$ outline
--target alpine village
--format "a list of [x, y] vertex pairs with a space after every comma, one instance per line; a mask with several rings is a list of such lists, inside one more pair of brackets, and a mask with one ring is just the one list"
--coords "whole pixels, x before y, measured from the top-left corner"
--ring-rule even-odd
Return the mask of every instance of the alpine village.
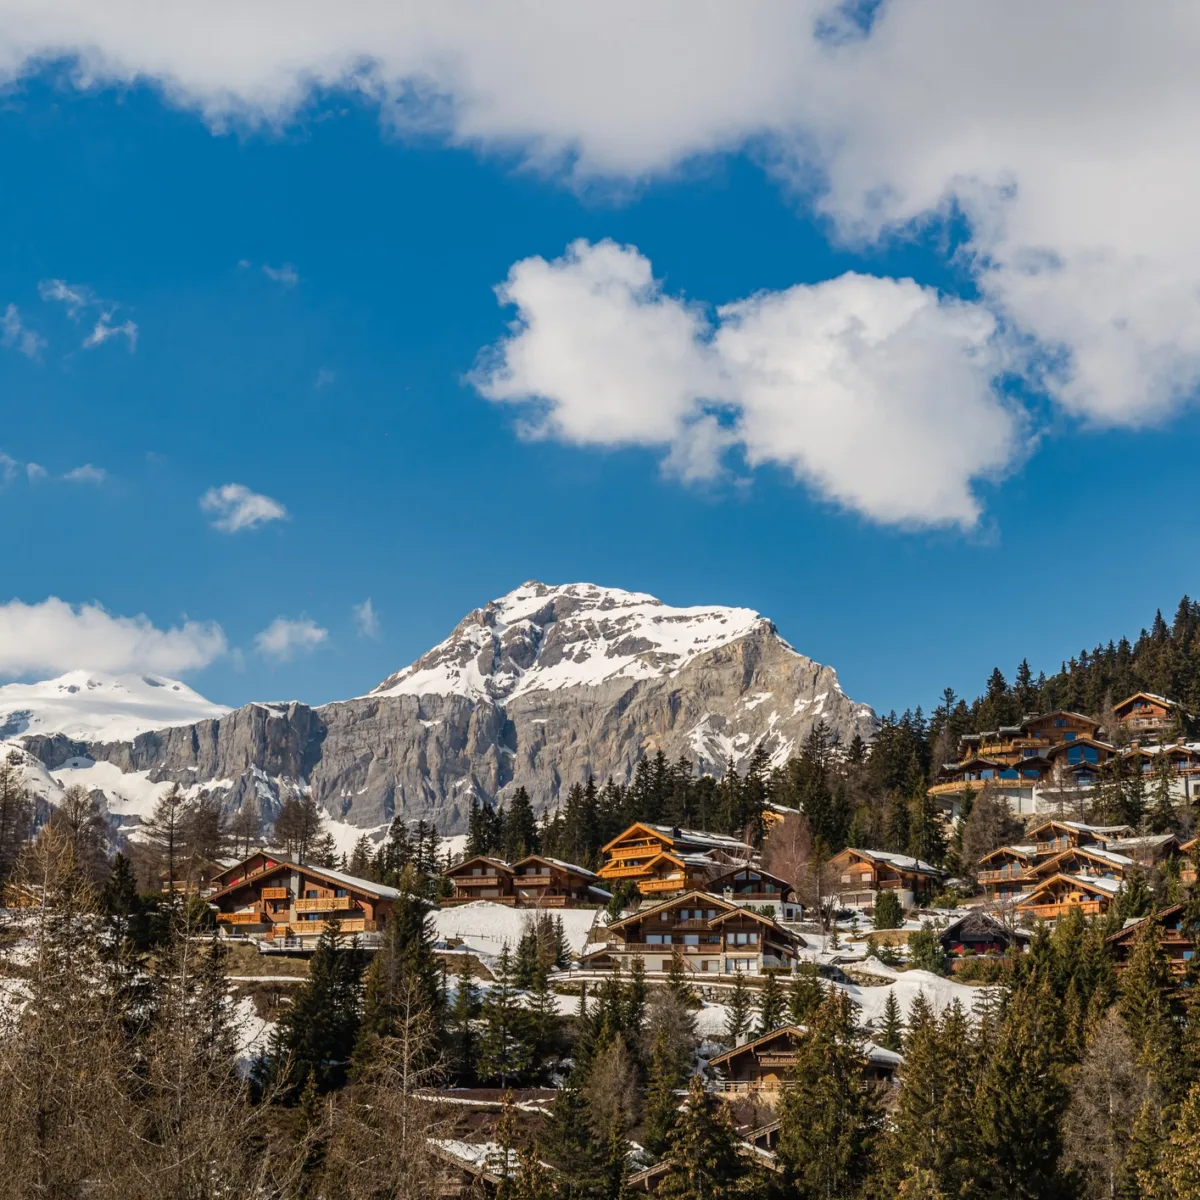
[[205, 793], [167, 792], [138, 836], [114, 845], [90, 795], [76, 787], [53, 809], [35, 801], [12, 759], [0, 763], [0, 995], [0, 1138], [9, 1195], [88, 1197], [90, 1187], [59, 1185], [67, 1161], [76, 1180], [117, 1172], [133, 1142], [140, 1148], [124, 1194], [141, 1197], [500, 1197], [506, 1200], [612, 1200], [652, 1192], [670, 1200], [770, 1199], [1200, 1198], [1200, 851], [1200, 605], [1187, 600], [1138, 638], [1080, 654], [1052, 676], [995, 671], [973, 702], [946, 691], [933, 711], [884, 716], [871, 738], [838, 745], [821, 722], [783, 762], [756, 746], [716, 778], [656, 751], [651, 737], [631, 778], [565, 780], [561, 803], [516, 786], [498, 806], [473, 803], [466, 837], [400, 821], [340, 852], [312, 798], [292, 796], [268, 822], [250, 800], [232, 816]]

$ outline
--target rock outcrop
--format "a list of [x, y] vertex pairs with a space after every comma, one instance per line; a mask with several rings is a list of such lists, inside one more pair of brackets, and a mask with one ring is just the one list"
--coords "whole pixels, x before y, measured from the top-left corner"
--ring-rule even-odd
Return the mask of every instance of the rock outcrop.
[[472, 795], [493, 802], [521, 783], [542, 808], [553, 804], [563, 789], [589, 775], [628, 779], [642, 756], [660, 749], [673, 759], [683, 754], [710, 773], [741, 762], [761, 740], [775, 761], [785, 761], [819, 719], [840, 739], [872, 735], [876, 722], [872, 710], [845, 697], [834, 671], [792, 650], [767, 619], [743, 608], [670, 608], [651, 597], [581, 584], [556, 587], [531, 582], [467, 616], [444, 642], [363, 697], [313, 708], [300, 703], [248, 705], [221, 716], [143, 733], [127, 741], [97, 742], [46, 733], [24, 739], [24, 749], [52, 772], [70, 766], [74, 782], [91, 773], [88, 763], [106, 764], [107, 792], [116, 769], [132, 781], [220, 789], [231, 809], [254, 793], [268, 821], [286, 794], [307, 788], [335, 820], [368, 831], [398, 816], [432, 821], [447, 835], [464, 829]]

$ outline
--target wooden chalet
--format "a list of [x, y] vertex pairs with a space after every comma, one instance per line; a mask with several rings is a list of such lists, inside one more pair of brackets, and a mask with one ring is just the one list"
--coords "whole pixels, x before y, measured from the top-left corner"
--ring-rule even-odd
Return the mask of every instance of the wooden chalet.
[[1133, 739], [1159, 739], [1170, 727], [1175, 717], [1183, 709], [1176, 701], [1153, 693], [1137, 692], [1114, 706], [1115, 719]]
[[1035, 878], [1034, 868], [1038, 860], [1037, 846], [1031, 843], [1002, 846], [979, 859], [976, 879], [989, 899], [1003, 901], [1019, 896], [1025, 892]]
[[709, 880], [722, 869], [723, 864], [715, 862], [705, 854], [665, 852], [658, 855], [645, 866], [645, 877], [637, 879], [636, 883], [639, 891], [643, 896], [660, 899], [707, 887]]
[[1032, 872], [1036, 884], [1057, 874], [1107, 879], [1122, 881], [1136, 864], [1134, 859], [1096, 844], [1092, 844], [1068, 849], [1037, 864]]
[[1197, 930], [1188, 928], [1185, 918], [1185, 904], [1176, 903], [1155, 914], [1130, 923], [1108, 938], [1119, 971], [1127, 962], [1139, 935], [1149, 922], [1156, 925], [1159, 943], [1174, 975], [1181, 977], [1200, 966], [1200, 959], [1196, 958], [1198, 945]]
[[1106, 846], [1135, 834], [1135, 830], [1127, 825], [1100, 826], [1065, 820], [1045, 820], [1031, 827], [1025, 835], [1025, 841], [1034, 843], [1039, 860], [1050, 857], [1071, 848], [1096, 844]]
[[803, 939], [777, 925], [772, 919], [698, 890], [638, 911], [603, 928], [606, 945], [582, 956], [584, 969], [610, 969], [616, 965], [630, 966], [634, 958], [641, 958], [647, 973], [668, 973], [677, 951], [686, 969], [698, 974], [729, 975], [739, 971], [754, 976], [772, 968], [792, 970], [796, 949], [805, 945]]
[[798, 920], [803, 918], [803, 906], [796, 901], [794, 887], [785, 880], [755, 866], [746, 865], [734, 868], [709, 880], [705, 887], [707, 891], [736, 904], [751, 904], [756, 906], [773, 908], [776, 919], [785, 920]]
[[[1036, 792], [1054, 769], [1055, 759], [1051, 752], [1061, 746], [1078, 742], [1095, 743], [1100, 731], [1099, 723], [1084, 715], [1064, 710], [1026, 717], [1020, 724], [960, 738], [957, 761], [943, 764], [928, 792], [951, 817], [959, 814], [963, 793], [976, 792], [987, 786], [1005, 796], [1018, 814], [1036, 812]], [[1085, 761], [1081, 745], [1077, 773], [1085, 777], [1090, 771], [1089, 760]], [[1097, 761], [1103, 761], [1097, 749]]]
[[512, 885], [518, 906], [544, 908], [604, 904], [611, 898], [611, 893], [599, 887], [600, 880], [597, 874], [585, 868], [542, 855], [530, 854], [512, 865]]
[[[637, 883], [656, 879], [650, 865], [662, 854], [673, 854], [677, 859], [686, 855], [708, 856], [713, 865], [730, 865], [753, 858], [753, 849], [735, 837], [639, 822], [631, 826], [602, 848], [607, 860], [598, 872], [601, 878], [612, 883], [630, 880]], [[664, 871], [661, 863], [655, 870]]]
[[384, 926], [393, 905], [400, 895], [398, 890], [331, 869], [295, 863], [264, 851], [257, 851], [248, 858], [221, 873], [217, 880], [221, 885], [207, 899], [216, 910], [217, 926], [228, 936], [249, 937], [273, 948], [309, 950], [334, 920], [344, 934], [362, 936], [367, 945]]
[[514, 1178], [520, 1170], [520, 1155], [513, 1148], [506, 1152], [493, 1142], [476, 1143], [447, 1138], [429, 1138], [428, 1143], [432, 1156], [439, 1161], [443, 1169], [438, 1185], [437, 1195], [444, 1200], [465, 1200], [482, 1196], [489, 1197], [495, 1195], [503, 1183]]
[[448, 869], [445, 874], [454, 887], [456, 893], [442, 904], [459, 904], [479, 900], [487, 900], [494, 903], [512, 906], [516, 904], [513, 867], [500, 859], [479, 855], [466, 860]]
[[829, 860], [829, 868], [834, 878], [839, 903], [845, 906], [873, 906], [878, 892], [884, 890], [896, 891], [903, 908], [913, 907], [918, 897], [931, 894], [945, 877], [945, 872], [914, 857], [882, 851], [847, 848]]
[[1087, 916], [1101, 916], [1107, 913], [1120, 887], [1120, 882], [1110, 879], [1057, 873], [1042, 881], [1016, 904], [1017, 914], [1027, 920], [1043, 920], [1052, 924], [1072, 908], [1077, 907]]
[[[747, 1094], [758, 1094], [769, 1102], [788, 1084], [798, 1059], [801, 1046], [808, 1033], [802, 1026], [786, 1025], [709, 1059], [709, 1067], [720, 1074], [710, 1086], [713, 1090], [730, 1097]], [[862, 1049], [863, 1074], [869, 1081], [882, 1083], [892, 1080], [903, 1061], [902, 1055], [884, 1049], [871, 1042], [865, 1042]]]
[[1028, 935], [1009, 928], [990, 914], [979, 911], [972, 911], [954, 920], [942, 930], [939, 936], [944, 953], [952, 958], [960, 958], [965, 955], [1002, 955], [1015, 945], [1021, 945], [1028, 941]]

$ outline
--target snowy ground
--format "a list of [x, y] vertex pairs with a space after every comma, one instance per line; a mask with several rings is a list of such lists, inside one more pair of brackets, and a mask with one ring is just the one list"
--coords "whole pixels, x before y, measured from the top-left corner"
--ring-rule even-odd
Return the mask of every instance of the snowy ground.
[[[490, 964], [500, 953], [506, 944], [513, 952], [526, 926], [536, 916], [533, 910], [512, 908], [483, 901], [475, 902], [435, 911], [431, 915], [437, 940], [461, 939], [465, 947]], [[554, 919], [561, 918], [567, 943], [573, 953], [580, 954], [589, 940], [589, 933], [596, 922], [606, 919], [602, 910], [578, 909], [547, 910]]]

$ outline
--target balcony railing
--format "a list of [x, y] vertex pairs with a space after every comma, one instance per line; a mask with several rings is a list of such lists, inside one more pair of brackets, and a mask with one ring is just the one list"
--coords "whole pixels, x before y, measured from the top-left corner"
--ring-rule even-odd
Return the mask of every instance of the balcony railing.
[[514, 884], [519, 887], [547, 887], [552, 884], [553, 878], [551, 874], [545, 873], [546, 874], [526, 875], [517, 875], [514, 879]]
[[264, 923], [265, 918], [261, 911], [250, 912], [218, 913], [216, 918], [219, 923], [231, 925], [248, 925]]
[[355, 909], [355, 902], [352, 897], [326, 897], [306, 899], [297, 899], [293, 906], [297, 913], [349, 911]]
[[1028, 879], [1033, 877], [1032, 873], [1021, 867], [1012, 866], [1003, 868], [978, 872], [977, 878], [980, 883]]
[[[333, 922], [317, 921], [306, 921], [304, 922], [293, 922], [287, 926], [278, 926], [273, 932], [272, 937], [297, 936], [319, 936], [332, 926]], [[338, 922], [339, 932], [349, 935], [357, 933], [374, 932], [378, 927], [376, 921], [363, 919], [349, 919]]]
[[1060, 903], [1033, 905], [1018, 905], [1019, 910], [1023, 915], [1046, 919], [1056, 919], [1065, 914], [1071, 908], [1078, 907], [1084, 915], [1098, 915], [1102, 909], [1099, 901], [1093, 900], [1080, 901], [1068, 900]]
[[484, 887], [497, 887], [501, 885], [501, 877], [497, 875], [469, 875], [465, 876], [452, 876], [452, 881], [456, 887], [462, 889]]
[[610, 879], [634, 877], [645, 873], [646, 867], [645, 863], [631, 866], [623, 866], [607, 865], [601, 868], [599, 873], [602, 877]]
[[263, 888], [260, 893], [262, 899], [267, 900], [290, 899], [290, 890], [286, 887], [271, 887], [269, 888]]
[[639, 890], [646, 894], [685, 890], [689, 885], [685, 878], [679, 876], [671, 878], [646, 880], [639, 883]]

